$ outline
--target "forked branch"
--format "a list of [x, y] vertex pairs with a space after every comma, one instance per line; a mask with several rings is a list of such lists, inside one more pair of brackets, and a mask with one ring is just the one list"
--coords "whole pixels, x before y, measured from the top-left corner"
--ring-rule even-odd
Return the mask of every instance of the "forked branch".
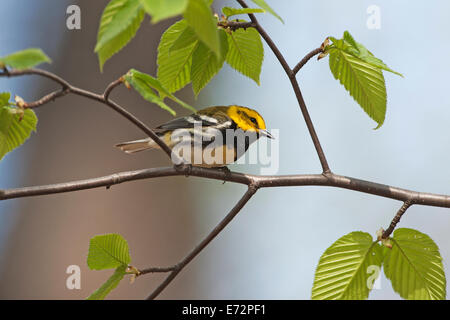
[[[148, 136], [152, 138], [171, 159], [172, 159], [172, 153], [170, 148], [152, 130], [135, 116], [113, 101], [109, 99], [109, 95], [113, 89], [119, 85], [121, 81], [120, 79], [113, 82], [107, 87], [104, 94], [100, 95], [74, 86], [65, 80], [50, 72], [39, 69], [31, 68], [33, 69], [13, 70], [9, 70], [5, 69], [0, 73], [0, 77], [10, 77], [26, 75], [40, 75], [62, 85], [62, 89], [49, 94], [42, 98], [34, 102], [29, 103], [25, 103], [24, 107], [29, 108], [34, 108], [39, 107], [57, 98], [61, 97], [70, 93], [86, 97], [90, 99], [98, 101], [113, 109], [140, 129]], [[173, 157], [176, 157], [175, 153]]]
[[[0, 190], [0, 200], [42, 195], [46, 195], [102, 187], [108, 188], [114, 185], [129, 181], [171, 176], [193, 176], [248, 185], [247, 191], [217, 226], [188, 254], [175, 265], [166, 267], [151, 267], [139, 270], [137, 276], [153, 273], [169, 273], [166, 278], [147, 298], [154, 299], [171, 283], [187, 264], [195, 258], [231, 221], [241, 210], [259, 188], [290, 186], [327, 186], [352, 190], [405, 202], [392, 221], [388, 229], [383, 233], [382, 238], [387, 238], [391, 234], [401, 217], [412, 204], [416, 204], [450, 208], [450, 196], [418, 192], [349, 177], [342, 176], [332, 173], [319, 140], [301, 92], [296, 76], [299, 70], [314, 56], [322, 52], [323, 48], [317, 48], [306, 55], [295, 67], [291, 69], [280, 51], [253, 14], [249, 14], [251, 22], [237, 22], [233, 21], [219, 22], [219, 26], [233, 30], [252, 27], [256, 29], [279, 61], [290, 81], [322, 167], [322, 174], [287, 175], [281, 176], [262, 176], [195, 167], [184, 165], [173, 167], [154, 168], [116, 173], [108, 176], [48, 185]], [[70, 93], [82, 96], [103, 103], [120, 114], [139, 128], [159, 145], [171, 159], [177, 155], [172, 155], [171, 149], [147, 126], [140, 120], [109, 98], [112, 91], [122, 83], [122, 79], [117, 79], [107, 86], [103, 94], [98, 94], [73, 86], [65, 80], [52, 73], [38, 69], [12, 70], [3, 69], [0, 76], [7, 77], [26, 75], [38, 75], [49, 79], [61, 85], [61, 89], [50, 93], [38, 100], [24, 104], [24, 108], [37, 108]], [[247, 8], [245, 1], [237, 0], [242, 7]]]
[[[296, 72], [290, 68], [287, 62], [282, 54], [271, 38], [259, 23], [254, 14], [249, 14], [250, 19], [254, 25], [254, 27], [260, 34], [272, 51], [280, 63], [289, 79], [293, 88], [296, 97], [303, 116], [317, 153], [322, 167], [323, 173], [330, 173], [331, 171], [314, 126], [306, 105], [296, 78]], [[242, 0], [236, 0], [243, 8], [248, 8], [247, 4]]]

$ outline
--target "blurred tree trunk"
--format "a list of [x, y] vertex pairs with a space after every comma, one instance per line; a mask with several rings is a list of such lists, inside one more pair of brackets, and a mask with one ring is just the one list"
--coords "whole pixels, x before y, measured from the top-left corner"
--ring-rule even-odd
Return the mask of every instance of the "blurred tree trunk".
[[[187, 186], [184, 178], [134, 182], [116, 186], [108, 190], [98, 189], [66, 194], [20, 199], [20, 211], [14, 213], [18, 221], [8, 240], [0, 278], [0, 299], [79, 299], [87, 296], [107, 279], [112, 272], [90, 271], [86, 264], [89, 239], [96, 234], [120, 233], [128, 240], [131, 250], [132, 264], [138, 267], [174, 264], [191, 248], [192, 240], [188, 241], [191, 234], [190, 202], [184, 190]], [[30, 185], [60, 182], [104, 175], [114, 172], [169, 164], [165, 154], [156, 150], [129, 156], [112, 147], [115, 143], [142, 137], [142, 133], [126, 120], [103, 105], [80, 97], [69, 95], [37, 110], [39, 120], [38, 131], [23, 147], [27, 158], [27, 175], [19, 184]], [[54, 60], [51, 66], [44, 66], [77, 86], [100, 93], [107, 85], [132, 67], [155, 75], [157, 47], [160, 35], [172, 21], [151, 25], [147, 17], [137, 35], [126, 48], [107, 62], [101, 75], [94, 49], [99, 20], [103, 9], [108, 1], [79, 1], [81, 12], [81, 30], [67, 30], [65, 10], [70, 3], [55, 6], [52, 0], [36, 2], [19, 0], [18, 6], [40, 6], [35, 20], [27, 21], [27, 32], [32, 33], [36, 41], [32, 45], [41, 47]], [[152, 127], [172, 116], [140, 98], [136, 93], [120, 87], [113, 92], [111, 97]], [[149, 275], [130, 285], [124, 280], [110, 298], [144, 298], [162, 279], [162, 275]], [[160, 296], [166, 298], [190, 297], [186, 291], [192, 286], [189, 277], [183, 274]], [[33, 78], [33, 88], [23, 87], [24, 98], [32, 100], [58, 87], [42, 78]], [[73, 264], [81, 266], [81, 290], [67, 290], [66, 285], [66, 268]], [[57, 47], [51, 42], [60, 37], [65, 42]], [[59, 48], [52, 51], [49, 47]]]

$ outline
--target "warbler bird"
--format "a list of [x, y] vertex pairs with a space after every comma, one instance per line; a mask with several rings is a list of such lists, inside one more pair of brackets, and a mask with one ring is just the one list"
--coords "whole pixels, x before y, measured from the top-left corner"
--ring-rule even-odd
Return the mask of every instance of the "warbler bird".
[[[157, 127], [154, 131], [184, 162], [203, 167], [223, 167], [235, 161], [245, 153], [251, 144], [263, 136], [272, 139], [274, 138], [266, 129], [265, 121], [257, 111], [243, 106], [233, 105], [229, 106], [220, 106], [208, 107], [188, 116], [174, 119]], [[158, 144], [150, 138], [132, 141], [117, 144], [116, 147], [129, 154], [149, 149], [159, 148]]]

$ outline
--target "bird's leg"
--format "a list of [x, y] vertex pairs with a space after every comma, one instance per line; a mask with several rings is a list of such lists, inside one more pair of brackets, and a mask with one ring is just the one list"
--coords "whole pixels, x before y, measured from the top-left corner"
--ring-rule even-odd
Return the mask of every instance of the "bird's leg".
[[189, 177], [192, 171], [192, 164], [191, 164], [181, 163], [183, 164], [176, 165], [174, 166], [177, 171], [181, 171], [184, 172], [185, 176], [185, 177]]
[[224, 167], [219, 167], [218, 170], [223, 171], [225, 174], [225, 180], [223, 182], [224, 185], [226, 181], [231, 178], [231, 172], [227, 166], [222, 166]]

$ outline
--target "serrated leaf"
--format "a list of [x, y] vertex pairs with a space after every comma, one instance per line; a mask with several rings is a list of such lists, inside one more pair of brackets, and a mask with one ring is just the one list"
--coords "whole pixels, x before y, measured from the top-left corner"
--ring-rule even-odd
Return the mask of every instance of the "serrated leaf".
[[217, 57], [204, 43], [200, 42], [193, 54], [192, 60], [191, 75], [193, 91], [197, 97], [199, 93], [219, 71], [222, 67], [226, 57], [228, 49], [228, 44], [227, 39], [226, 32], [222, 30], [219, 30], [219, 33], [221, 41], [221, 47], [222, 53], [220, 57]]
[[171, 110], [163, 101], [164, 97], [167, 97], [172, 100], [179, 104], [183, 107], [194, 112], [197, 112], [193, 107], [186, 103], [176, 97], [161, 84], [159, 80], [147, 74], [138, 71], [132, 68], [125, 76], [126, 81], [128, 82], [139, 92], [143, 91], [150, 92], [150, 94], [154, 95], [152, 88], [159, 92], [159, 100], [168, 108]]
[[149, 83], [142, 79], [143, 78], [126, 76], [126, 81], [130, 83], [133, 88], [146, 100], [157, 105], [170, 113], [174, 116], [176, 113], [172, 108], [165, 104], [162, 98], [155, 93]]
[[373, 284], [374, 280], [369, 268], [371, 265], [381, 269], [383, 255], [381, 247], [377, 242], [373, 240], [370, 234], [362, 232], [352, 232], [340, 238], [327, 249], [321, 257], [316, 272], [312, 292], [312, 299], [323, 300], [333, 300], [337, 299], [342, 300], [367, 299], [370, 291], [369, 285]]
[[349, 53], [374, 66], [386, 71], [390, 72], [403, 77], [403, 75], [389, 68], [381, 59], [377, 58], [361, 44], [355, 41], [352, 35], [347, 31], [345, 31], [343, 38], [351, 47], [346, 47], [348, 53]]
[[184, 13], [184, 17], [185, 19], [195, 32], [200, 40], [213, 52], [220, 58], [221, 52], [221, 43], [219, 37], [217, 25], [217, 18], [213, 16], [212, 12], [208, 3], [204, 0], [188, 0], [188, 4]]
[[190, 44], [177, 50], [169, 51], [173, 45], [188, 27], [186, 20], [181, 20], [168, 28], [162, 36], [158, 48], [158, 55], [157, 59], [158, 67], [157, 76], [162, 85], [171, 92], [175, 92], [182, 88], [190, 82], [190, 78], [192, 59], [192, 55], [196, 48], [199, 40], [195, 40]]
[[115, 268], [123, 265], [127, 266], [131, 260], [127, 241], [119, 234], [104, 234], [106, 235], [101, 235], [91, 238], [90, 243], [87, 263], [90, 269], [99, 270]]
[[141, 5], [148, 14], [153, 18], [151, 19], [152, 23], [156, 23], [162, 20], [182, 14], [187, 6], [188, 0], [140, 0]]
[[261, 0], [252, 0], [253, 4], [254, 3], [261, 8], [270, 13], [277, 18], [283, 23], [284, 23], [283, 19], [265, 2], [267, 1]]
[[222, 10], [223, 14], [228, 18], [235, 15], [245, 14], [260, 13], [264, 13], [265, 11], [264, 9], [258, 8], [237, 8], [227, 7], [223, 7]]
[[22, 50], [0, 58], [0, 68], [4, 68], [6, 66], [17, 69], [24, 69], [33, 67], [42, 63], [51, 63], [51, 59], [39, 48], [30, 48], [28, 49]]
[[394, 290], [403, 298], [413, 300], [442, 300], [446, 298], [446, 280], [441, 256], [438, 247], [432, 239], [427, 235], [416, 230], [404, 228], [396, 229], [392, 239], [392, 249], [386, 249], [386, 254], [384, 262], [384, 271], [386, 276], [391, 282]]
[[357, 43], [354, 39], [353, 37], [348, 31], [344, 31], [343, 38], [344, 40], [348, 42], [351, 46], [352, 47], [357, 50]]
[[339, 80], [344, 87], [370, 117], [378, 123], [377, 130], [383, 123], [385, 118], [387, 99], [385, 82], [384, 77], [380, 69], [347, 52], [349, 44], [341, 39], [335, 41], [332, 47], [328, 48], [329, 56], [329, 67], [334, 77]]
[[23, 144], [29, 137], [32, 131], [36, 131], [37, 118], [33, 110], [29, 109], [23, 110], [19, 108], [8, 106], [9, 102], [9, 93], [2, 93], [0, 96], [2, 106], [0, 108], [0, 160], [9, 152]]
[[226, 57], [226, 61], [230, 66], [244, 75], [254, 80], [259, 86], [260, 82], [259, 79], [261, 71], [261, 68], [264, 56], [264, 50], [260, 35], [256, 30], [252, 28], [245, 29], [239, 29], [231, 33], [227, 33], [228, 43], [228, 53]]
[[95, 51], [98, 55], [100, 67], [101, 71], [105, 62], [113, 55], [123, 48], [135, 35], [144, 17], [144, 11], [141, 6], [139, 0], [112, 0], [104, 9], [100, 22]]
[[90, 295], [87, 299], [88, 300], [102, 300], [116, 287], [126, 274], [126, 270], [127, 266], [123, 265], [122, 265], [118, 267], [117, 267], [113, 275], [99, 288]]
[[169, 49], [169, 54], [173, 51], [174, 51], [185, 48], [191, 45], [198, 40], [198, 38], [195, 32], [191, 27], [187, 26], [186, 27], [183, 31], [172, 44]]

